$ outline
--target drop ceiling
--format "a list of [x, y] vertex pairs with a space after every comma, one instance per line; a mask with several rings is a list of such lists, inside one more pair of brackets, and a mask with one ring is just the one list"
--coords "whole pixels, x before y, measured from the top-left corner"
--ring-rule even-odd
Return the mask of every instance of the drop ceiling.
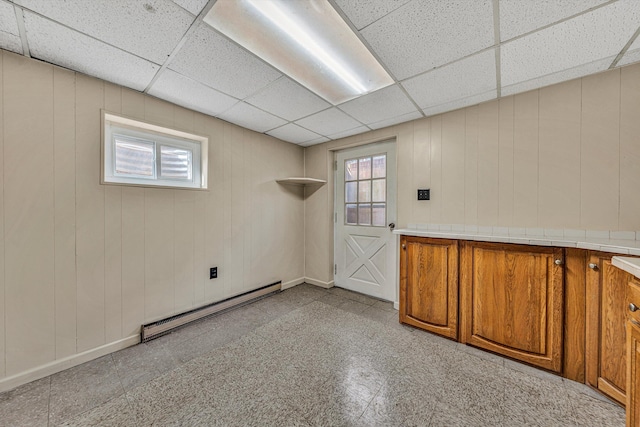
[[640, 61], [640, 0], [303, 0], [299, 1], [329, 1], [392, 77], [394, 84], [334, 106], [213, 29], [202, 20], [216, 0], [0, 0], [0, 48], [116, 83], [292, 143], [307, 146], [475, 104]]

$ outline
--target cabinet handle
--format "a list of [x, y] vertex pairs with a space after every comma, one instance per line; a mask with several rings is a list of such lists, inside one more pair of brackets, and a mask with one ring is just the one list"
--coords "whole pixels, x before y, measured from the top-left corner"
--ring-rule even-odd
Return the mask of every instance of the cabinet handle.
[[588, 267], [593, 270], [597, 270], [598, 266], [596, 263], [590, 263], [589, 262]]
[[402, 249], [405, 250], [406, 250], [406, 244], [403, 243], [402, 245]]
[[562, 265], [563, 263], [564, 262], [560, 259], [557, 259], [554, 261], [556, 265]]
[[629, 311], [634, 312], [635, 312], [639, 309], [635, 304], [631, 303], [629, 305]]

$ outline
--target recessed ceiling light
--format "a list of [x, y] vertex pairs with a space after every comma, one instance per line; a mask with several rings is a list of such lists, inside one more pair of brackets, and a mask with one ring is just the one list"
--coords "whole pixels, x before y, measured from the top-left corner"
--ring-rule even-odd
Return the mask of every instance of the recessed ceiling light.
[[335, 105], [387, 86], [393, 84], [393, 80], [327, 0], [308, 0], [302, 1], [280, 0], [218, 0], [204, 19], [206, 23], [323, 98]]

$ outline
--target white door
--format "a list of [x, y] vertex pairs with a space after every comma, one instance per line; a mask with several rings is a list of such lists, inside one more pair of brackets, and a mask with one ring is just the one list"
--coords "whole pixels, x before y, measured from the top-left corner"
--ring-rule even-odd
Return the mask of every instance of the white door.
[[335, 264], [334, 285], [390, 301], [396, 301], [396, 240], [392, 233], [393, 224], [396, 219], [396, 163], [395, 142], [382, 142], [337, 152], [335, 200]]

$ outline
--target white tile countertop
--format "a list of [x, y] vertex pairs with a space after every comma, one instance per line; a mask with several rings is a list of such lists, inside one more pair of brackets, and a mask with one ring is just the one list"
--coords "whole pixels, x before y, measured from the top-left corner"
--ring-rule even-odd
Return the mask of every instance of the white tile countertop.
[[540, 246], [552, 246], [584, 249], [614, 253], [618, 254], [640, 256], [640, 232], [614, 231], [599, 231], [564, 229], [521, 228], [509, 227], [493, 227], [441, 224], [409, 224], [408, 228], [394, 230], [394, 234], [412, 236], [480, 241], [535, 245]]
[[612, 259], [612, 264], [617, 267], [633, 275], [640, 280], [640, 259], [638, 258], [623, 257], [619, 256], [613, 256]]

